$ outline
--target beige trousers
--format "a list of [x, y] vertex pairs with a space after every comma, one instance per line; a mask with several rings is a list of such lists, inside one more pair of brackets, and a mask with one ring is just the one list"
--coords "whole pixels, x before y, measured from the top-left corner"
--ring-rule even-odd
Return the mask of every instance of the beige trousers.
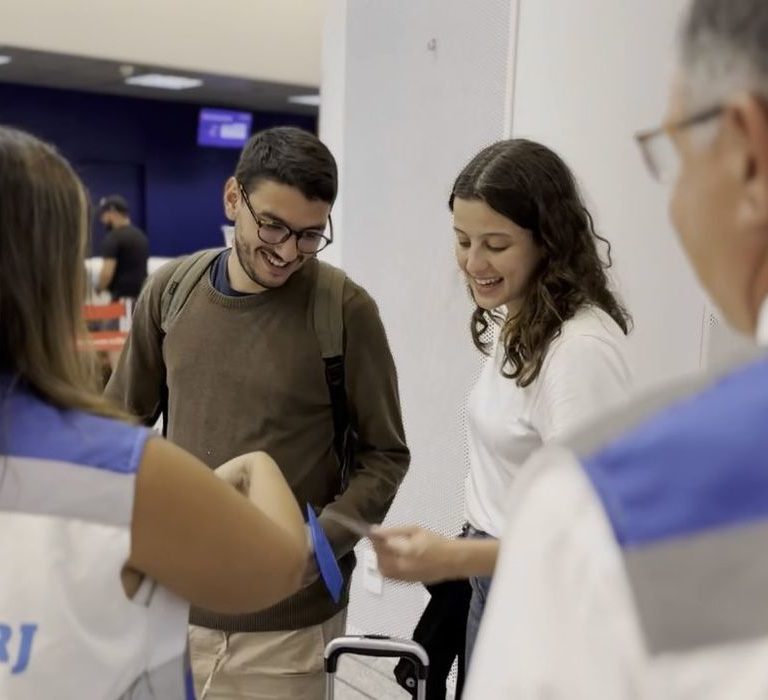
[[228, 633], [197, 626], [190, 626], [190, 653], [197, 700], [322, 700], [325, 693], [323, 654], [325, 647], [332, 639], [344, 635], [346, 626], [346, 609], [323, 624], [294, 631], [247, 633]]

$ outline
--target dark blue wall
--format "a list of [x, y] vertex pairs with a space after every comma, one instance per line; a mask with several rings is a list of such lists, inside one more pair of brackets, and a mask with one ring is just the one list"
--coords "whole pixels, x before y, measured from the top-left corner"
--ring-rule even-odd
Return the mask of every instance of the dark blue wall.
[[[134, 205], [133, 220], [148, 232], [152, 255], [177, 255], [194, 250], [223, 244], [220, 226], [226, 222], [222, 210], [223, 183], [234, 171], [238, 150], [197, 147], [196, 142], [199, 105], [129, 98], [0, 83], [0, 123], [23, 129], [54, 143], [79, 171], [95, 197], [106, 194], [113, 183], [127, 181], [136, 191], [127, 195]], [[287, 123], [316, 132], [316, 118], [288, 114], [254, 113], [254, 130]], [[97, 229], [94, 248], [97, 253], [99, 233]]]

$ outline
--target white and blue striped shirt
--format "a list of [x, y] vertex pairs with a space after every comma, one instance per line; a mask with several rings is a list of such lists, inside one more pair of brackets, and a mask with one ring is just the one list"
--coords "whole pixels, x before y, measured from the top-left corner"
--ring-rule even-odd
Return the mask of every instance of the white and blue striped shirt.
[[120, 575], [130, 552], [131, 523], [136, 475], [150, 431], [117, 421], [52, 406], [25, 387], [0, 374], [0, 697], [16, 700], [67, 699], [110, 700], [180, 700], [193, 697], [187, 670], [186, 639], [188, 604], [147, 578], [131, 601], [126, 597]]

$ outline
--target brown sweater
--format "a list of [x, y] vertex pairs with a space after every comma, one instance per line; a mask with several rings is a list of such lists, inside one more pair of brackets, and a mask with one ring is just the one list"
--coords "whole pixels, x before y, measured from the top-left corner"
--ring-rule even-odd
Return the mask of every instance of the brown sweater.
[[[375, 524], [382, 521], [408, 468], [410, 457], [404, 438], [395, 368], [375, 302], [362, 288], [347, 279], [344, 292], [345, 354], [347, 390], [351, 417], [359, 433], [357, 463], [347, 490], [339, 498], [339, 467], [334, 453], [332, 415], [319, 344], [309, 321], [308, 306], [317, 268], [313, 259], [281, 288], [243, 297], [226, 296], [215, 290], [207, 273], [196, 286], [165, 338], [160, 329], [160, 297], [178, 262], [169, 263], [150, 278], [136, 306], [130, 338], [105, 393], [151, 426], [159, 417], [167, 390], [167, 437], [213, 468], [236, 456], [258, 450], [268, 452], [281, 467], [303, 510], [307, 502], [326, 511], [333, 509]], [[193, 608], [192, 623], [230, 632], [289, 630], [320, 624], [348, 605], [349, 580], [354, 566], [354, 535], [321, 515], [320, 520], [339, 560], [346, 584], [340, 604], [334, 605], [321, 580], [267, 611], [231, 617]]]

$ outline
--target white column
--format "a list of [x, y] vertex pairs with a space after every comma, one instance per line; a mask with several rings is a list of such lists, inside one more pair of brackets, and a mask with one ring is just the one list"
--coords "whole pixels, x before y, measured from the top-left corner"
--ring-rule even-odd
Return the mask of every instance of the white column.
[[[342, 198], [335, 219], [341, 233], [343, 266], [378, 302], [398, 367], [407, 436], [413, 455], [412, 469], [390, 513], [389, 522], [420, 522], [448, 534], [457, 534], [463, 521], [463, 484], [466, 468], [466, 396], [481, 362], [468, 331], [471, 306], [453, 257], [453, 235], [447, 203], [455, 176], [479, 149], [504, 136], [509, 111], [511, 6], [509, 0], [358, 0], [332, 2], [325, 40], [321, 134], [340, 160]], [[367, 591], [360, 574], [353, 585], [349, 624], [355, 630], [410, 635], [425, 603], [422, 587], [386, 583], [380, 595]], [[358, 549], [364, 562], [366, 544]]]

